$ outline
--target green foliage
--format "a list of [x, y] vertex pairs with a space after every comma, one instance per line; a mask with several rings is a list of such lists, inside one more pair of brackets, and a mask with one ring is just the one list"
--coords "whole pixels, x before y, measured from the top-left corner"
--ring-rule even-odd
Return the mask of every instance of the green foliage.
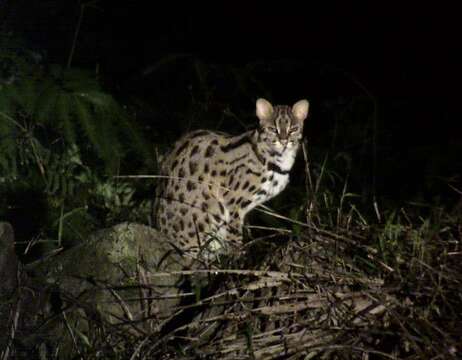
[[[330, 270], [316, 279], [316, 285], [322, 290], [324, 275], [329, 274], [335, 282], [333, 289], [352, 277], [364, 279], [372, 275], [387, 280], [383, 299], [378, 292], [378, 303], [387, 304], [387, 292], [406, 305], [391, 313], [393, 329], [406, 342], [416, 338], [436, 355], [438, 349], [427, 339], [430, 327], [420, 325], [423, 320], [440, 327], [447, 325], [444, 316], [458, 319], [451, 309], [460, 308], [460, 298], [456, 297], [460, 284], [456, 261], [459, 252], [461, 221], [460, 210], [453, 214], [441, 208], [404, 210], [395, 206], [387, 206], [383, 212], [377, 203], [371, 201], [371, 175], [374, 165], [376, 120], [370, 99], [361, 96], [356, 98], [341, 98], [325, 103], [326, 119], [334, 121], [323, 140], [315, 139], [300, 157], [294, 170], [299, 176], [292, 177], [290, 186], [269, 204], [279, 212], [251, 213], [251, 223], [260, 222], [263, 226], [251, 233], [259, 235], [259, 249], [252, 257], [263, 258], [266, 250], [274, 258], [278, 251], [300, 246], [295, 255], [304, 261], [299, 264], [292, 258], [280, 259], [279, 263], [295, 265], [298, 272], [312, 276], [317, 265], [328, 264]], [[102, 175], [101, 162], [111, 171], [125, 154], [125, 145], [142, 144], [140, 138], [128, 123], [126, 111], [107, 93], [103, 91], [96, 76], [86, 71], [55, 66], [43, 69], [25, 56], [7, 52], [0, 60], [17, 63], [17, 71], [0, 83], [0, 186], [26, 185], [45, 193], [49, 222], [42, 225], [45, 230], [40, 235], [49, 240], [47, 251], [86, 239], [89, 232], [123, 221], [146, 219], [152, 194], [148, 192], [142, 201], [137, 200], [136, 183]], [[189, 77], [182, 71], [158, 71], [157, 78], [158, 103], [139, 100], [141, 111], [152, 105], [153, 132], [158, 132], [160, 142], [166, 146], [182, 132], [199, 127], [227, 130], [234, 125], [235, 134], [254, 124], [254, 109], [229, 105], [242, 99], [252, 106], [253, 97], [270, 95], [256, 78], [263, 65], [257, 63], [242, 67], [210, 65], [194, 59], [184, 66], [192, 70]], [[391, 332], [388, 326], [375, 325], [367, 335], [381, 347]], [[258, 330], [246, 325], [243, 332], [246, 342], [241, 344], [251, 353]], [[189, 57], [179, 56], [164, 59], [150, 69], [151, 73], [167, 66], [178, 66], [177, 62]], [[226, 101], [219, 98], [224, 91], [217, 86], [222, 80], [227, 82]], [[170, 93], [159, 85], [161, 76], [167, 77]], [[197, 285], [193, 290], [198, 301], [202, 292]], [[190, 91], [185, 96], [178, 96], [179, 89]], [[92, 161], [96, 154], [103, 162]], [[413, 351], [420, 352], [419, 347], [414, 344]], [[265, 236], [275, 242], [265, 243]], [[88, 345], [91, 339], [81, 338]], [[1, 205], [5, 205], [0, 192]], [[423, 334], [416, 337], [414, 331]]]
[[113, 169], [121, 155], [122, 146], [118, 132], [115, 128], [126, 129], [128, 125], [122, 110], [112, 97], [102, 91], [96, 79], [87, 72], [72, 69], [65, 70], [55, 66], [50, 73], [34, 72], [28, 74], [12, 84], [3, 86], [0, 90], [0, 114], [2, 118], [0, 130], [0, 137], [7, 139], [7, 143], [2, 143], [2, 153], [8, 154], [10, 159], [14, 158], [13, 145], [19, 136], [18, 132], [37, 127], [52, 132], [69, 144], [82, 143], [87, 139], [92, 151], [105, 162], [109, 169]]
[[[138, 155], [140, 165], [151, 156], [147, 155], [146, 146], [137, 129], [132, 125], [129, 114], [110, 94], [103, 90], [97, 74], [78, 68], [67, 69], [61, 66], [44, 64], [39, 55], [24, 48], [21, 41], [8, 34], [0, 34], [0, 197], [2, 201], [2, 215], [8, 219], [10, 209], [14, 209], [16, 204], [8, 202], [9, 195], [22, 189], [44, 195], [44, 207], [37, 210], [47, 214], [48, 224], [41, 224], [40, 235], [57, 240], [56, 244], [74, 242], [85, 237], [98, 226], [104, 226], [113, 221], [126, 219], [121, 215], [138, 214], [133, 209], [135, 205], [133, 198], [134, 186], [106, 177], [115, 173], [128, 156]], [[20, 218], [21, 223], [27, 223], [27, 218]]]
[[[47, 213], [47, 223], [41, 224], [41, 236], [55, 240], [40, 241], [40, 251], [49, 251], [62, 246], [66, 247], [79, 242], [87, 238], [88, 234], [100, 227], [105, 227], [117, 222], [145, 218], [149, 210], [148, 201], [144, 201], [139, 204], [133, 197], [135, 190], [134, 184], [121, 181], [112, 177], [102, 176], [83, 162], [81, 153], [75, 144], [59, 151], [56, 148], [52, 150], [46, 148], [35, 138], [31, 138], [18, 149], [19, 166], [16, 172], [0, 177], [0, 198], [5, 197], [16, 189], [21, 192], [21, 187], [43, 194], [46, 203], [38, 211]], [[1, 205], [7, 208], [14, 208], [18, 204], [7, 202]], [[8, 213], [0, 214], [8, 219]], [[19, 219], [24, 223], [28, 219]]]
[[141, 137], [130, 123], [128, 115], [112, 96], [103, 90], [96, 75], [88, 71], [74, 68], [68, 69], [58, 65], [46, 67], [32, 63], [13, 50], [1, 52], [0, 64], [8, 64], [16, 60], [16, 69], [11, 81], [0, 83], [0, 155], [0, 169], [7, 173], [13, 171], [17, 160], [16, 148], [21, 145], [22, 138], [36, 136], [31, 134], [36, 129], [49, 142], [61, 141], [68, 145], [76, 144], [91, 157], [95, 155], [104, 163], [107, 171], [114, 172], [128, 149], [133, 149], [145, 155], [146, 148]]

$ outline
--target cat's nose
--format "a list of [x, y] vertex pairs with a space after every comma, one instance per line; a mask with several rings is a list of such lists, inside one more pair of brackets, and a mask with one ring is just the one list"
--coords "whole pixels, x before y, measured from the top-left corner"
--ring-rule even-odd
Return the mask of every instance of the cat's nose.
[[288, 142], [288, 139], [280, 139], [280, 143], [284, 146], [286, 146]]

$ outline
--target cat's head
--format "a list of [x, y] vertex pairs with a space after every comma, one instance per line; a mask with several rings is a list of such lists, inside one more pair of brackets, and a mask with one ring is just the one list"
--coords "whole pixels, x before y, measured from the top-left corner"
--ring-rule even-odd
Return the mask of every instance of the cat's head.
[[302, 137], [304, 122], [308, 114], [309, 104], [307, 100], [300, 100], [292, 106], [280, 105], [273, 106], [270, 102], [260, 97], [256, 103], [256, 114], [260, 121], [259, 123], [261, 140], [267, 143], [268, 146], [280, 152], [286, 149], [290, 149], [297, 146]]

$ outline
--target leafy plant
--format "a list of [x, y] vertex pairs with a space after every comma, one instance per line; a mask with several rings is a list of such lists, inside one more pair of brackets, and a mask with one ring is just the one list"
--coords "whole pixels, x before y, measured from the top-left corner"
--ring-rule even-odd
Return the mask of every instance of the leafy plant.
[[87, 154], [89, 159], [95, 156], [103, 162], [107, 171], [114, 172], [125, 153], [125, 147], [143, 153], [147, 151], [141, 137], [129, 120], [129, 116], [111, 95], [103, 90], [97, 75], [83, 69], [67, 68], [57, 65], [47, 67], [33, 63], [13, 49], [0, 56], [0, 63], [6, 66], [14, 59], [17, 68], [12, 79], [0, 85], [0, 153], [0, 170], [10, 172], [17, 161], [17, 147], [21, 145], [21, 137], [37, 136], [49, 144], [61, 141], [68, 145], [77, 144], [82, 151]]

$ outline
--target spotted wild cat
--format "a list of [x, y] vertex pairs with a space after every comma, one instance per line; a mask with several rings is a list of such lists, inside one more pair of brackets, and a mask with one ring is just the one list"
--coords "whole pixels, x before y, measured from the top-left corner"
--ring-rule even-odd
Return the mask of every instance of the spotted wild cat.
[[258, 128], [236, 136], [204, 130], [200, 130], [189, 133], [176, 142], [172, 151], [162, 160], [161, 173], [165, 178], [161, 180], [156, 193], [156, 222], [160, 230], [176, 240], [175, 244], [178, 248], [196, 255], [200, 250], [205, 257], [218, 253], [227, 253], [241, 246], [244, 218], [249, 211], [280, 193], [289, 182], [289, 173], [293, 165], [302, 136], [304, 121], [308, 114], [309, 104], [307, 100], [301, 100], [291, 107], [283, 105], [272, 106], [266, 99], [258, 99], [256, 103], [256, 114], [259, 120]]

